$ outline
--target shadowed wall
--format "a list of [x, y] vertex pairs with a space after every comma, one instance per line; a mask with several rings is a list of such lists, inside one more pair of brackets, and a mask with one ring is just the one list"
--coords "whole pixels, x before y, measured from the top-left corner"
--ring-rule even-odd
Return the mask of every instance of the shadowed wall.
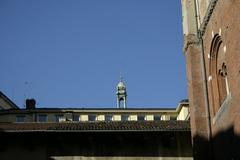
[[143, 159], [164, 159], [168, 160], [173, 159], [192, 159], [192, 154], [190, 132], [181, 131], [183, 132], [111, 132], [99, 132], [69, 133], [44, 132], [22, 133], [1, 133], [1, 138], [0, 159], [17, 159], [21, 158], [26, 160], [31, 159], [45, 159], [58, 160], [65, 159], [69, 160], [102, 159], [136, 159], [134, 160]]

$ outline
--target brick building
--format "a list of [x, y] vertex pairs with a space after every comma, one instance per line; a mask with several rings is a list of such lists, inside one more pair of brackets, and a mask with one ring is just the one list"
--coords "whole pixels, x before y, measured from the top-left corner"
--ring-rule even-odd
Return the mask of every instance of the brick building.
[[240, 122], [240, 110], [239, 106], [240, 100], [240, 57], [239, 53], [240, 43], [240, 15], [240, 0], [182, 0], [183, 27], [184, 39], [184, 50], [186, 58], [188, 86], [191, 121], [191, 131], [193, 143], [193, 154], [195, 159], [208, 159], [217, 160], [240, 159]]

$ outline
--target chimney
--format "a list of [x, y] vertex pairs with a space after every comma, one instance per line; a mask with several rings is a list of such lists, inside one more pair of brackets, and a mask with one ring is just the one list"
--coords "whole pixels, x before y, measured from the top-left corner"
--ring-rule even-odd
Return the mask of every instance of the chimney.
[[35, 99], [26, 99], [26, 109], [30, 109], [29, 110], [37, 108], [36, 107], [36, 103]]

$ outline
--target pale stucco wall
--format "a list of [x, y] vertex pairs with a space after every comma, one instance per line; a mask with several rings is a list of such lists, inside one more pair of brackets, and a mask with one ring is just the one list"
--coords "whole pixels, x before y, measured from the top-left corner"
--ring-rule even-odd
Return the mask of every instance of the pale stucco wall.
[[0, 97], [0, 110], [3, 109], [8, 109], [12, 108], [7, 102]]
[[[38, 116], [39, 115], [47, 115], [47, 122], [56, 122], [56, 116], [59, 115], [63, 116], [62, 120], [60, 121], [64, 122], [68, 120], [72, 121], [73, 119], [73, 114], [55, 113], [39, 113], [35, 114], [31, 113], [23, 114], [25, 113], [20, 114], [14, 113], [16, 114], [6, 114], [0, 115], [0, 122], [16, 122], [16, 116], [21, 115], [25, 115], [25, 122], [35, 122], [35, 119], [37, 122]], [[167, 114], [159, 114], [157, 115], [161, 115], [161, 120], [170, 120], [170, 117], [177, 117], [177, 115], [169, 113]], [[78, 114], [79, 116], [79, 121], [88, 121], [88, 114], [84, 113], [85, 114]], [[113, 118], [112, 120], [115, 121], [121, 121], [121, 115], [125, 115], [123, 114], [112, 114]], [[105, 119], [105, 114], [97, 114], [96, 117], [96, 121], [104, 121]], [[131, 121], [137, 121], [137, 115], [139, 114], [125, 114], [130, 116], [129, 117], [128, 120]], [[154, 115], [152, 114], [144, 114], [145, 118], [146, 121], [150, 121], [154, 120]], [[181, 111], [179, 116], [182, 116], [182, 114], [188, 114], [186, 113], [181, 113], [184, 111]], [[143, 115], [141, 112], [139, 115]], [[180, 120], [179, 117], [178, 119]]]
[[189, 115], [189, 107], [185, 106], [183, 106], [180, 111], [178, 115], [177, 120], [187, 120], [187, 119]]
[[62, 110], [54, 112], [50, 110], [17, 110], [4, 112], [0, 113], [0, 122], [16, 122], [16, 116], [19, 115], [25, 115], [25, 122], [33, 122], [37, 121], [38, 114], [39, 115], [46, 115], [47, 117], [47, 122], [56, 122], [56, 117], [57, 115], [65, 117], [64, 119], [63, 117], [63, 121], [72, 121], [73, 119], [73, 115], [79, 115], [79, 121], [87, 121], [89, 120], [88, 115], [96, 115], [96, 120], [99, 121], [104, 121], [106, 115], [111, 115], [113, 116], [112, 120], [115, 121], [121, 121], [121, 116], [124, 115], [129, 115], [128, 121], [137, 121], [138, 114], [139, 115], [145, 116], [145, 121], [150, 121], [154, 120], [154, 115], [160, 115], [162, 116], [162, 120], [166, 120], [173, 119], [177, 117], [178, 116], [179, 108], [182, 108], [178, 106], [176, 110], [147, 110], [149, 111], [142, 110], [124, 110], [118, 111], [114, 110], [110, 112], [111, 111], [105, 110], [97, 111], [88, 111], [82, 110], [84, 111], [78, 110], [67, 110], [69, 111]]
[[81, 115], [80, 117], [81, 121], [88, 121], [88, 115]]
[[196, 5], [197, 13], [199, 18], [198, 19], [199, 27], [200, 25], [203, 21], [207, 11], [210, 1], [211, 0], [196, 0]]
[[104, 121], [105, 120], [105, 116], [103, 115], [98, 115], [97, 118], [98, 121]]
[[113, 120], [116, 121], [121, 121], [121, 115], [113, 115]]
[[132, 121], [137, 121], [137, 115], [129, 115], [129, 120]]
[[146, 115], [145, 120], [150, 121], [154, 120], [154, 116], [152, 115]]
[[184, 35], [195, 34], [197, 33], [197, 26], [195, 13], [196, 13], [195, 1], [193, 0], [183, 0], [181, 1], [182, 3], [182, 16], [183, 22], [182, 20], [183, 26], [183, 33]]
[[196, 34], [197, 32], [196, 28], [198, 27], [198, 29], [199, 29], [204, 20], [204, 18], [207, 12], [211, 0], [182, 0], [182, 17], [183, 29], [183, 33], [186, 35], [192, 34]]
[[170, 115], [165, 114], [161, 116], [161, 120], [165, 120], [163, 121], [167, 120], [170, 120]]

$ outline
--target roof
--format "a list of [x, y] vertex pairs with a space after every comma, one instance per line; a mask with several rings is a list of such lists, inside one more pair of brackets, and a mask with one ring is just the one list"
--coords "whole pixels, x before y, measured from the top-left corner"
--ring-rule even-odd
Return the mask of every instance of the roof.
[[109, 122], [104, 121], [100, 122], [69, 122], [47, 123], [0, 123], [0, 132], [121, 132], [148, 131], [190, 131], [190, 126], [189, 121], [113, 121]]
[[140, 109], [142, 108], [136, 109], [109, 109], [101, 109], [97, 108], [99, 109], [75, 108], [38, 108], [34, 109], [16, 109], [4, 110], [0, 110], [0, 115], [11, 114], [35, 114], [40, 113], [38, 114], [43, 114], [48, 113], [46, 114], [55, 113], [62, 113], [62, 114], [66, 113], [70, 113], [75, 114], [73, 113], [80, 114], [100, 114], [98, 113], [107, 114], [122, 114], [141, 113], [146, 114], [150, 113], [157, 114], [167, 113], [171, 114], [175, 114], [177, 113], [176, 109], [161, 109], [157, 108], [153, 109]]
[[170, 112], [174, 113], [177, 112], [179, 107], [177, 109], [175, 108], [127, 108], [123, 109], [115, 108], [43, 108], [27, 109], [16, 109], [2, 110], [1, 109], [0, 114], [5, 114], [14, 113], [12, 114], [19, 113], [46, 113], [44, 112], [51, 113], [57, 112], [68, 113], [80, 112], [95, 113], [101, 112], [108, 113], [120, 113], [137, 112], [152, 113], [167, 112], [171, 113]]
[[19, 109], [19, 107], [13, 102], [3, 93], [0, 91], [0, 97], [4, 99], [12, 108], [13, 106], [13, 109]]

